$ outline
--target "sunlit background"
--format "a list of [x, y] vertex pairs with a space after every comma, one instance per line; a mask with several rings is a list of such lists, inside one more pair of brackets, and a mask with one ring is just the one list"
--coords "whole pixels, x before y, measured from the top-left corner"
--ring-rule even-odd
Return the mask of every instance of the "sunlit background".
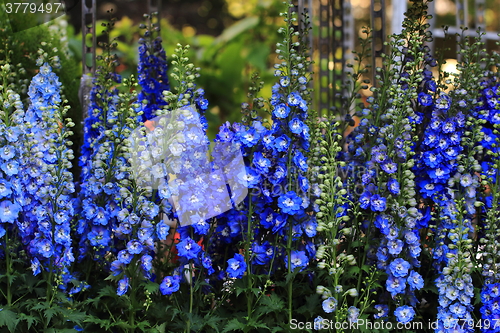
[[[245, 101], [252, 73], [258, 71], [265, 84], [261, 94], [265, 97], [270, 97], [270, 89], [273, 82], [272, 66], [277, 60], [274, 53], [275, 45], [280, 37], [276, 31], [283, 23], [278, 14], [284, 7], [282, 0], [162, 0], [161, 5], [161, 34], [167, 55], [172, 54], [177, 43], [192, 45], [191, 59], [201, 70], [199, 86], [205, 88], [210, 104], [208, 115], [211, 124], [220, 124], [226, 121], [239, 121], [241, 103]], [[456, 27], [457, 8], [462, 2], [466, 14], [463, 18], [472, 33], [480, 23], [489, 33], [488, 49], [496, 49], [497, 32], [500, 32], [500, 0], [484, 0], [485, 8], [479, 8], [475, 0], [434, 0], [432, 10], [434, 17], [432, 24], [435, 40], [434, 45], [439, 45], [447, 62], [445, 70], [454, 72], [456, 53], [456, 43], [453, 38], [443, 39], [443, 26]], [[143, 21], [143, 14], [147, 11], [146, 2], [137, 0], [98, 1], [97, 18], [104, 21], [112, 16], [118, 19], [112, 37], [118, 37], [118, 52], [121, 64], [118, 70], [124, 75], [135, 74], [137, 63], [137, 41], [142, 34], [137, 25]], [[344, 2], [350, 5], [353, 23], [349, 45], [356, 49], [363, 27], [370, 26], [371, 0], [352, 0]], [[386, 35], [401, 27], [403, 0], [385, 0], [384, 12], [385, 18], [384, 26]], [[80, 21], [81, 13], [75, 10], [69, 14], [74, 29], [71, 38], [71, 49], [76, 57], [81, 56]], [[314, 27], [312, 37], [314, 41], [313, 59], [316, 63], [314, 70], [318, 72], [317, 42], [319, 34], [317, 26], [319, 22], [317, 10], [320, 3], [327, 4], [334, 0], [305, 0], [314, 6], [312, 21]], [[478, 8], [483, 10], [484, 15], [475, 15]], [[335, 68], [331, 62], [326, 65], [331, 71]], [[212, 137], [216, 128], [209, 129]], [[347, 58], [352, 53], [348, 50]], [[379, 22], [377, 28], [381, 27]]]

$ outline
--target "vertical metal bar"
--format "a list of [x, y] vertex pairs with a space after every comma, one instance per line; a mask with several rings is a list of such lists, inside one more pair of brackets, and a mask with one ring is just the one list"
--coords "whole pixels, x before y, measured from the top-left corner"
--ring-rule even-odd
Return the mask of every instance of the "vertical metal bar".
[[433, 37], [431, 42], [429, 42], [430, 51], [432, 55], [435, 55], [435, 51], [436, 27], [435, 29], [436, 24], [435, 3], [435, 1], [431, 1], [433, 2], [428, 3], [428, 12], [432, 17], [429, 21], [429, 29], [432, 33]]
[[405, 17], [405, 13], [407, 9], [407, 2], [405, 1], [399, 1], [395, 0], [397, 1], [392, 1], [392, 10], [393, 12], [391, 22], [391, 34], [400, 34], [402, 30], [402, 23]]
[[475, 28], [481, 30], [481, 32], [485, 32], [486, 31], [485, 26], [485, 0], [476, 0], [475, 3], [475, 14], [476, 12], [475, 19]]
[[[331, 84], [330, 82], [332, 92], [329, 97], [329, 106], [334, 108], [331, 111], [335, 112], [335, 116], [342, 117], [345, 110], [343, 110], [343, 98], [345, 94], [346, 68], [346, 50], [348, 46], [346, 44], [346, 25], [352, 24], [351, 20], [347, 20], [350, 16], [350, 2], [349, 4], [342, 0], [334, 0], [332, 3], [332, 23], [331, 36], [332, 50], [331, 61], [328, 65], [328, 68], [331, 73]], [[348, 10], [349, 13], [344, 12]]]
[[462, 28], [466, 26], [467, 22], [466, 20], [467, 18], [467, 1], [469, 0], [456, 0], [456, 27], [458, 32], [459, 32], [456, 38], [457, 38], [456, 50], [456, 57], [458, 62], [462, 61], [461, 60], [461, 57], [459, 52], [460, 50], [460, 43], [462, 40], [463, 36], [462, 32], [463, 32]]
[[375, 77], [376, 73], [376, 67], [382, 67], [382, 61], [381, 56], [384, 50], [385, 30], [385, 0], [371, 0], [371, 14], [372, 36], [372, 84], [376, 86], [376, 81]]
[[[80, 84], [79, 95], [82, 108], [83, 120], [88, 116], [88, 106], [90, 102], [90, 93], [92, 86], [92, 78], [95, 73], [96, 67], [96, 55], [95, 51], [96, 43], [96, 0], [82, 0], [82, 72], [82, 76]], [[90, 37], [90, 45], [88, 45], [88, 37]]]
[[333, 43], [333, 34], [332, 30], [333, 22], [332, 16], [333, 2], [335, 0], [319, 0], [319, 10], [318, 14], [319, 22], [319, 38], [318, 42], [319, 60], [319, 76], [318, 80], [319, 84], [318, 109], [318, 113], [323, 116], [327, 115], [332, 101], [331, 95], [333, 90], [329, 67], [331, 62], [333, 65], [333, 58], [331, 61]]

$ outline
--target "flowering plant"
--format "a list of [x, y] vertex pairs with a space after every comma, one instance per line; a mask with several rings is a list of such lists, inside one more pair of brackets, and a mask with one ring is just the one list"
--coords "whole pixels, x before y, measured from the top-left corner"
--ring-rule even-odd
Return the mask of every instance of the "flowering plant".
[[[207, 136], [209, 103], [197, 81], [201, 71], [187, 57], [189, 47], [179, 45], [168, 60], [153, 26], [148, 22], [139, 44], [138, 79], [119, 76], [113, 40], [104, 43], [92, 89], [79, 160], [80, 173], [73, 171], [72, 122], [59, 78], [60, 59], [41, 48], [38, 54], [38, 69], [30, 82], [26, 104], [20, 96], [25, 84], [17, 75], [27, 74], [12, 61], [9, 51], [0, 63], [0, 267], [1, 331], [177, 332], [332, 331], [478, 332], [500, 332], [498, 244], [500, 84], [496, 69], [500, 55], [487, 55], [480, 31], [476, 40], [461, 39], [457, 74], [444, 73], [442, 60], [430, 53], [426, 1], [413, 0], [401, 33], [390, 37], [382, 68], [376, 68], [371, 88], [365, 78], [369, 39], [364, 40], [349, 73], [350, 79], [341, 118], [321, 117], [313, 110], [311, 59], [307, 42], [309, 18], [287, 10], [282, 14], [285, 25], [279, 31], [283, 38], [276, 48], [278, 62], [273, 68], [275, 80], [269, 100], [263, 97], [259, 74], [253, 75], [248, 100], [243, 104], [241, 121], [221, 125], [212, 146]], [[370, 96], [359, 101], [360, 93]]]

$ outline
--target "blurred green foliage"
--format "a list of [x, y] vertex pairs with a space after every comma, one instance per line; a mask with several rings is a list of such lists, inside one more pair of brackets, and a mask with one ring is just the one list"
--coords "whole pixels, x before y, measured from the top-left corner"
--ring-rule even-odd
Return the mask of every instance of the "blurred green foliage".
[[67, 48], [64, 39], [61, 34], [60, 27], [66, 25], [64, 18], [60, 18], [62, 25], [58, 25], [54, 20], [34, 26], [34, 22], [40, 22], [40, 13], [33, 14], [28, 12], [16, 16], [8, 15], [4, 7], [8, 0], [0, 0], [0, 63], [8, 61], [12, 65], [24, 69], [17, 72], [19, 82], [15, 82], [24, 104], [27, 109], [27, 89], [33, 76], [37, 74], [39, 68], [36, 64], [38, 50], [42, 49], [47, 53], [49, 58], [58, 57], [61, 65], [61, 70], [55, 70], [63, 86], [62, 94], [71, 107], [68, 116], [72, 118], [76, 124], [75, 135], [72, 140], [77, 148], [80, 143], [81, 120], [82, 121], [80, 104], [78, 95], [81, 73], [81, 64], [72, 55]]
[[[167, 55], [173, 54], [177, 43], [191, 45], [189, 57], [196, 67], [200, 67], [201, 76], [197, 82], [199, 88], [205, 89], [206, 97], [210, 103], [209, 109], [206, 115], [210, 125], [209, 136], [213, 138], [220, 124], [226, 121], [238, 121], [240, 117], [241, 103], [246, 102], [246, 96], [253, 72], [259, 71], [261, 79], [265, 82], [263, 92], [268, 98], [271, 94], [271, 86], [273, 82], [273, 71], [272, 67], [276, 59], [275, 46], [280, 37], [276, 30], [284, 24], [278, 13], [285, 7], [281, 0], [249, 1], [245, 7], [245, 16], [227, 28], [218, 36], [214, 36], [203, 34], [195, 34], [194, 30], [188, 27], [181, 30], [176, 29], [164, 19], [161, 20], [161, 28], [160, 32]], [[123, 76], [135, 75], [137, 70], [138, 54], [138, 40], [141, 36], [138, 22], [133, 22], [128, 16], [116, 21], [109, 38], [116, 38], [117, 46], [116, 51], [121, 65], [116, 69]], [[70, 29], [69, 40], [70, 50], [76, 59], [81, 60], [81, 34], [74, 35], [74, 30]], [[99, 21], [96, 28], [98, 39], [103, 38], [104, 28]], [[97, 49], [98, 54], [103, 50]]]

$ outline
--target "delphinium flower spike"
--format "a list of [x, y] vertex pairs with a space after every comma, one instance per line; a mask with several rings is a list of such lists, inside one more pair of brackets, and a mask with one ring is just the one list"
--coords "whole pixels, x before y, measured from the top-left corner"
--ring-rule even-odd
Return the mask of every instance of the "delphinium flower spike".
[[137, 70], [138, 72], [138, 82], [142, 89], [138, 96], [138, 102], [142, 104], [139, 109], [142, 113], [142, 120], [146, 121], [156, 117], [156, 110], [160, 109], [166, 104], [162, 92], [170, 89], [167, 71], [168, 67], [165, 51], [162, 45], [162, 40], [160, 36], [154, 37], [157, 27], [152, 26], [152, 20], [151, 16], [146, 14], [144, 17], [148, 23], [140, 27], [146, 29], [142, 37], [139, 41], [139, 61]]
[[67, 269], [74, 260], [70, 233], [71, 225], [74, 214], [74, 201], [72, 197], [75, 190], [72, 173], [69, 171], [73, 157], [72, 142], [68, 139], [72, 134], [70, 128], [75, 124], [65, 116], [69, 108], [61, 105], [62, 101], [60, 95], [61, 84], [49, 64], [44, 62], [45, 54], [41, 51], [41, 56], [38, 63], [40, 67], [39, 73], [33, 78], [28, 93], [30, 100], [30, 104], [24, 119], [27, 129], [27, 139], [25, 144], [27, 152], [23, 165], [24, 174], [22, 180], [26, 197], [23, 207], [24, 225], [26, 229], [25, 241], [29, 243], [28, 251], [32, 258], [32, 268], [34, 275], [39, 274], [42, 270], [52, 272], [62, 276], [60, 288], [65, 288], [73, 277]]

